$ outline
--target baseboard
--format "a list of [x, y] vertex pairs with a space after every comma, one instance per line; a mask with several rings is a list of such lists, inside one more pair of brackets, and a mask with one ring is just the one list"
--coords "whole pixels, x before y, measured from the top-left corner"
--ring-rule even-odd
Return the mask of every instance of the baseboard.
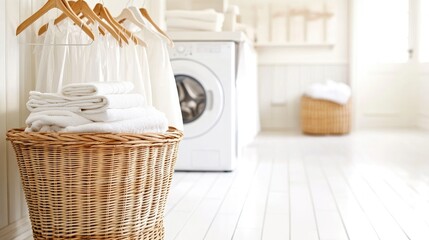
[[0, 230], [0, 239], [5, 240], [15, 239], [16, 238], [26, 232], [30, 231], [31, 229], [31, 225], [30, 221], [28, 217], [19, 220], [11, 224]]

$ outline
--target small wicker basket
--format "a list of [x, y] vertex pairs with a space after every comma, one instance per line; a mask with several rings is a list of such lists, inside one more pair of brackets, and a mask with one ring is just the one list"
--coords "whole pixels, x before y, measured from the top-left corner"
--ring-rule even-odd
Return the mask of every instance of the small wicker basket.
[[31, 220], [34, 239], [142, 239], [159, 240], [164, 238], [163, 218], [165, 205], [173, 174], [179, 143], [183, 136], [181, 131], [171, 128], [165, 134], [145, 134], [77, 133], [27, 133], [20, 129], [9, 130], [6, 138], [12, 142], [16, 155]]
[[315, 99], [305, 96], [301, 97], [301, 128], [303, 133], [312, 135], [345, 134], [349, 133], [351, 129], [351, 99], [347, 104], [343, 105], [338, 104], [330, 101]]

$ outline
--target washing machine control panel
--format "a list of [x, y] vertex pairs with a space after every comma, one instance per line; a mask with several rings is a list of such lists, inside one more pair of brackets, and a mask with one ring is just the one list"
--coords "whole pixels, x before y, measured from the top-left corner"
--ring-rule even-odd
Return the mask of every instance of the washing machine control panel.
[[192, 56], [193, 54], [192, 47], [188, 45], [182, 45], [176, 44], [175, 48], [171, 50], [171, 57], [185, 57]]
[[171, 49], [171, 51], [170, 56], [174, 58], [181, 57], [201, 56], [216, 55], [221, 54], [225, 47], [221, 45], [217, 44], [212, 44], [208, 43], [204, 44], [198, 43], [200, 44], [186, 44], [176, 43], [175, 49]]

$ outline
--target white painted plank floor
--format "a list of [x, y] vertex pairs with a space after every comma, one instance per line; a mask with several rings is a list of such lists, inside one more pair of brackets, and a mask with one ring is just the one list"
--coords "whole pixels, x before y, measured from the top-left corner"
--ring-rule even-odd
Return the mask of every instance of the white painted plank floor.
[[[200, 173], [176, 172], [173, 181], [166, 209], [165, 226], [167, 240], [289, 240], [429, 240], [429, 132], [414, 130], [374, 130], [356, 132], [346, 136], [330, 136], [318, 137], [289, 133], [262, 133], [254, 142], [244, 150], [236, 171], [229, 173]], [[27, 239], [32, 234], [27, 231], [18, 239]]]

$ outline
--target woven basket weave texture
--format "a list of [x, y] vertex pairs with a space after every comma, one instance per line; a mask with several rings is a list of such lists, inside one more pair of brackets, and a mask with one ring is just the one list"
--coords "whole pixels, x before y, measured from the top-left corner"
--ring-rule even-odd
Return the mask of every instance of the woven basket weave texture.
[[303, 133], [316, 135], [341, 134], [346, 134], [350, 132], [351, 128], [351, 99], [347, 104], [343, 105], [338, 104], [330, 101], [315, 99], [305, 96], [301, 97], [301, 128]]
[[171, 128], [164, 134], [144, 134], [74, 133], [27, 133], [20, 129], [10, 130], [7, 135], [15, 150], [32, 226], [34, 239], [138, 239], [159, 240], [164, 239], [163, 214], [176, 162], [179, 143], [183, 136], [181, 131]]

